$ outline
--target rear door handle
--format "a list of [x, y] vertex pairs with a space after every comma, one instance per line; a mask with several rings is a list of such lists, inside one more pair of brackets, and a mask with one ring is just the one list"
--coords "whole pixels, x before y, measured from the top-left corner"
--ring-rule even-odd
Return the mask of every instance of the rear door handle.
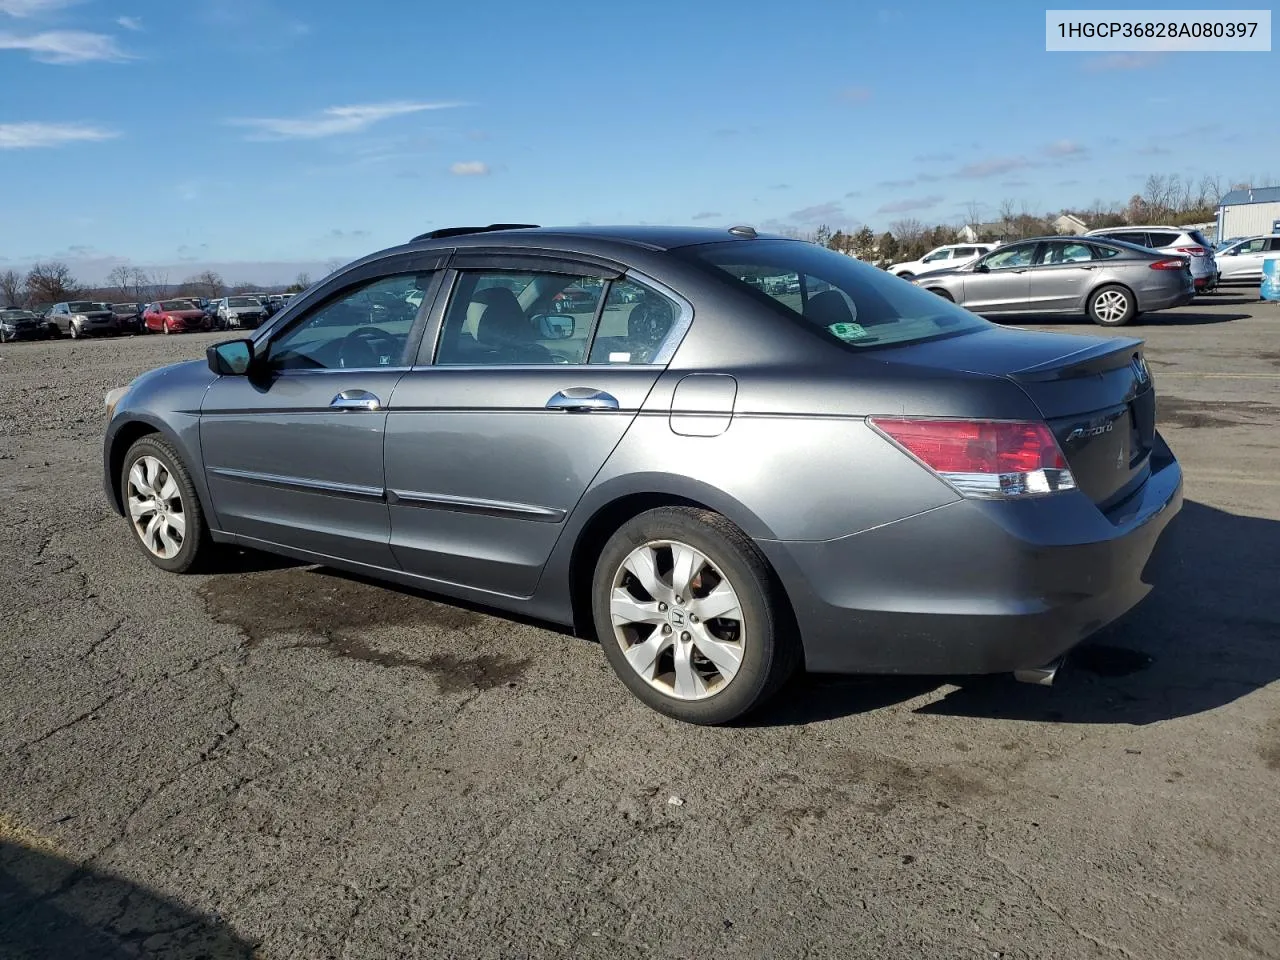
[[546, 402], [545, 409], [563, 410], [573, 412], [587, 412], [619, 409], [619, 403], [617, 399], [606, 392], [587, 387], [572, 387], [556, 393]]
[[342, 410], [352, 410], [375, 411], [381, 409], [381, 402], [377, 396], [367, 391], [359, 389], [349, 389], [343, 391], [335, 396], [330, 403], [330, 408]]

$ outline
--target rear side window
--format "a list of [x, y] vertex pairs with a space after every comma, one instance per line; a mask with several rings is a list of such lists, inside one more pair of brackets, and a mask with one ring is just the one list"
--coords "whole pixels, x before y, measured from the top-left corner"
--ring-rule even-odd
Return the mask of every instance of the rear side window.
[[1090, 245], [1096, 259], [1107, 259], [1118, 256], [1121, 251], [1117, 248], [1108, 246], [1096, 245]]
[[1148, 231], [1149, 241], [1147, 245], [1153, 248], [1158, 248], [1172, 246], [1178, 239], [1178, 234], [1167, 231]]
[[973, 256], [977, 252], [977, 248], [971, 247], [959, 247], [954, 250], [954, 255], [956, 258]]
[[1271, 252], [1280, 251], [1280, 238], [1269, 238], [1266, 242], [1266, 251]]
[[855, 348], [905, 344], [986, 327], [988, 322], [932, 293], [861, 262], [810, 243], [784, 240], [751, 240], [699, 245], [676, 250], [672, 253], [711, 271], [740, 291], [810, 326], [830, 339]]

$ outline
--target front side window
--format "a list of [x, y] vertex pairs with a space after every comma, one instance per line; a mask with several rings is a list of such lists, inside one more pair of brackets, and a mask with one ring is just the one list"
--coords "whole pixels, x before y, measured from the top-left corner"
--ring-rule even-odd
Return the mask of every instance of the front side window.
[[423, 300], [415, 295], [429, 289], [434, 273], [426, 271], [377, 278], [348, 289], [311, 310], [269, 345], [268, 365], [275, 370], [364, 369], [401, 365], [404, 361], [409, 337]]
[[1240, 247], [1238, 251], [1239, 254], [1255, 254], [1263, 251], [1265, 242], [1265, 238], [1257, 238], [1247, 242]]
[[933, 262], [948, 259], [951, 255], [950, 249], [936, 250], [926, 255], [921, 262]]
[[1002, 248], [980, 260], [979, 263], [992, 271], [1030, 266], [1036, 247], [1035, 242], [1026, 244], [1017, 244]]
[[535, 365], [583, 362], [587, 352], [587, 344], [604, 286], [600, 280], [562, 273], [528, 271], [463, 271], [459, 276], [442, 326], [437, 365]]
[[[749, 296], [811, 326], [830, 339], [857, 348], [903, 344], [986, 327], [988, 322], [932, 293], [847, 256], [805, 242], [784, 240], [751, 240], [698, 245], [674, 250], [672, 254], [697, 264]], [[764, 290], [750, 278], [762, 280]]]

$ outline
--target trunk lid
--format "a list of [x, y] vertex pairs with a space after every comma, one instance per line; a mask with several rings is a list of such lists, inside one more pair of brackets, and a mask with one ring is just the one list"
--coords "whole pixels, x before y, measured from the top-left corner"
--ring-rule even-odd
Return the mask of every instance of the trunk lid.
[[1146, 481], [1155, 434], [1155, 392], [1145, 359], [1143, 340], [1126, 337], [1107, 338], [1043, 333], [995, 326], [979, 333], [909, 345], [895, 350], [877, 351], [880, 357], [917, 365], [1006, 378], [1023, 390], [1039, 410], [1059, 443], [1079, 489], [1104, 509], [1121, 501]]

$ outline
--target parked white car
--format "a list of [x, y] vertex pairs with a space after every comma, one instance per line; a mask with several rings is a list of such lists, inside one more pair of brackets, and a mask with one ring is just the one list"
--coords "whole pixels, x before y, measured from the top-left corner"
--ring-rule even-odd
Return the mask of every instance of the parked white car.
[[1200, 231], [1174, 226], [1126, 226], [1091, 230], [1084, 236], [1098, 236], [1132, 243], [1150, 248], [1169, 255], [1190, 257], [1192, 274], [1196, 291], [1201, 292], [1211, 289], [1218, 284], [1218, 266], [1212, 246]]
[[254, 329], [266, 318], [266, 312], [261, 301], [255, 297], [243, 296], [223, 297], [216, 302], [216, 314], [220, 326], [227, 329]]
[[1261, 282], [1264, 262], [1268, 259], [1280, 259], [1280, 234], [1273, 234], [1269, 236], [1261, 236], [1239, 239], [1220, 250], [1216, 255], [1219, 271], [1219, 283], [1246, 282], [1254, 283]]
[[935, 270], [959, 268], [996, 248], [997, 244], [991, 243], [977, 243], [975, 244], [954, 244], [937, 247], [918, 260], [893, 264], [888, 267], [888, 272], [906, 279]]

